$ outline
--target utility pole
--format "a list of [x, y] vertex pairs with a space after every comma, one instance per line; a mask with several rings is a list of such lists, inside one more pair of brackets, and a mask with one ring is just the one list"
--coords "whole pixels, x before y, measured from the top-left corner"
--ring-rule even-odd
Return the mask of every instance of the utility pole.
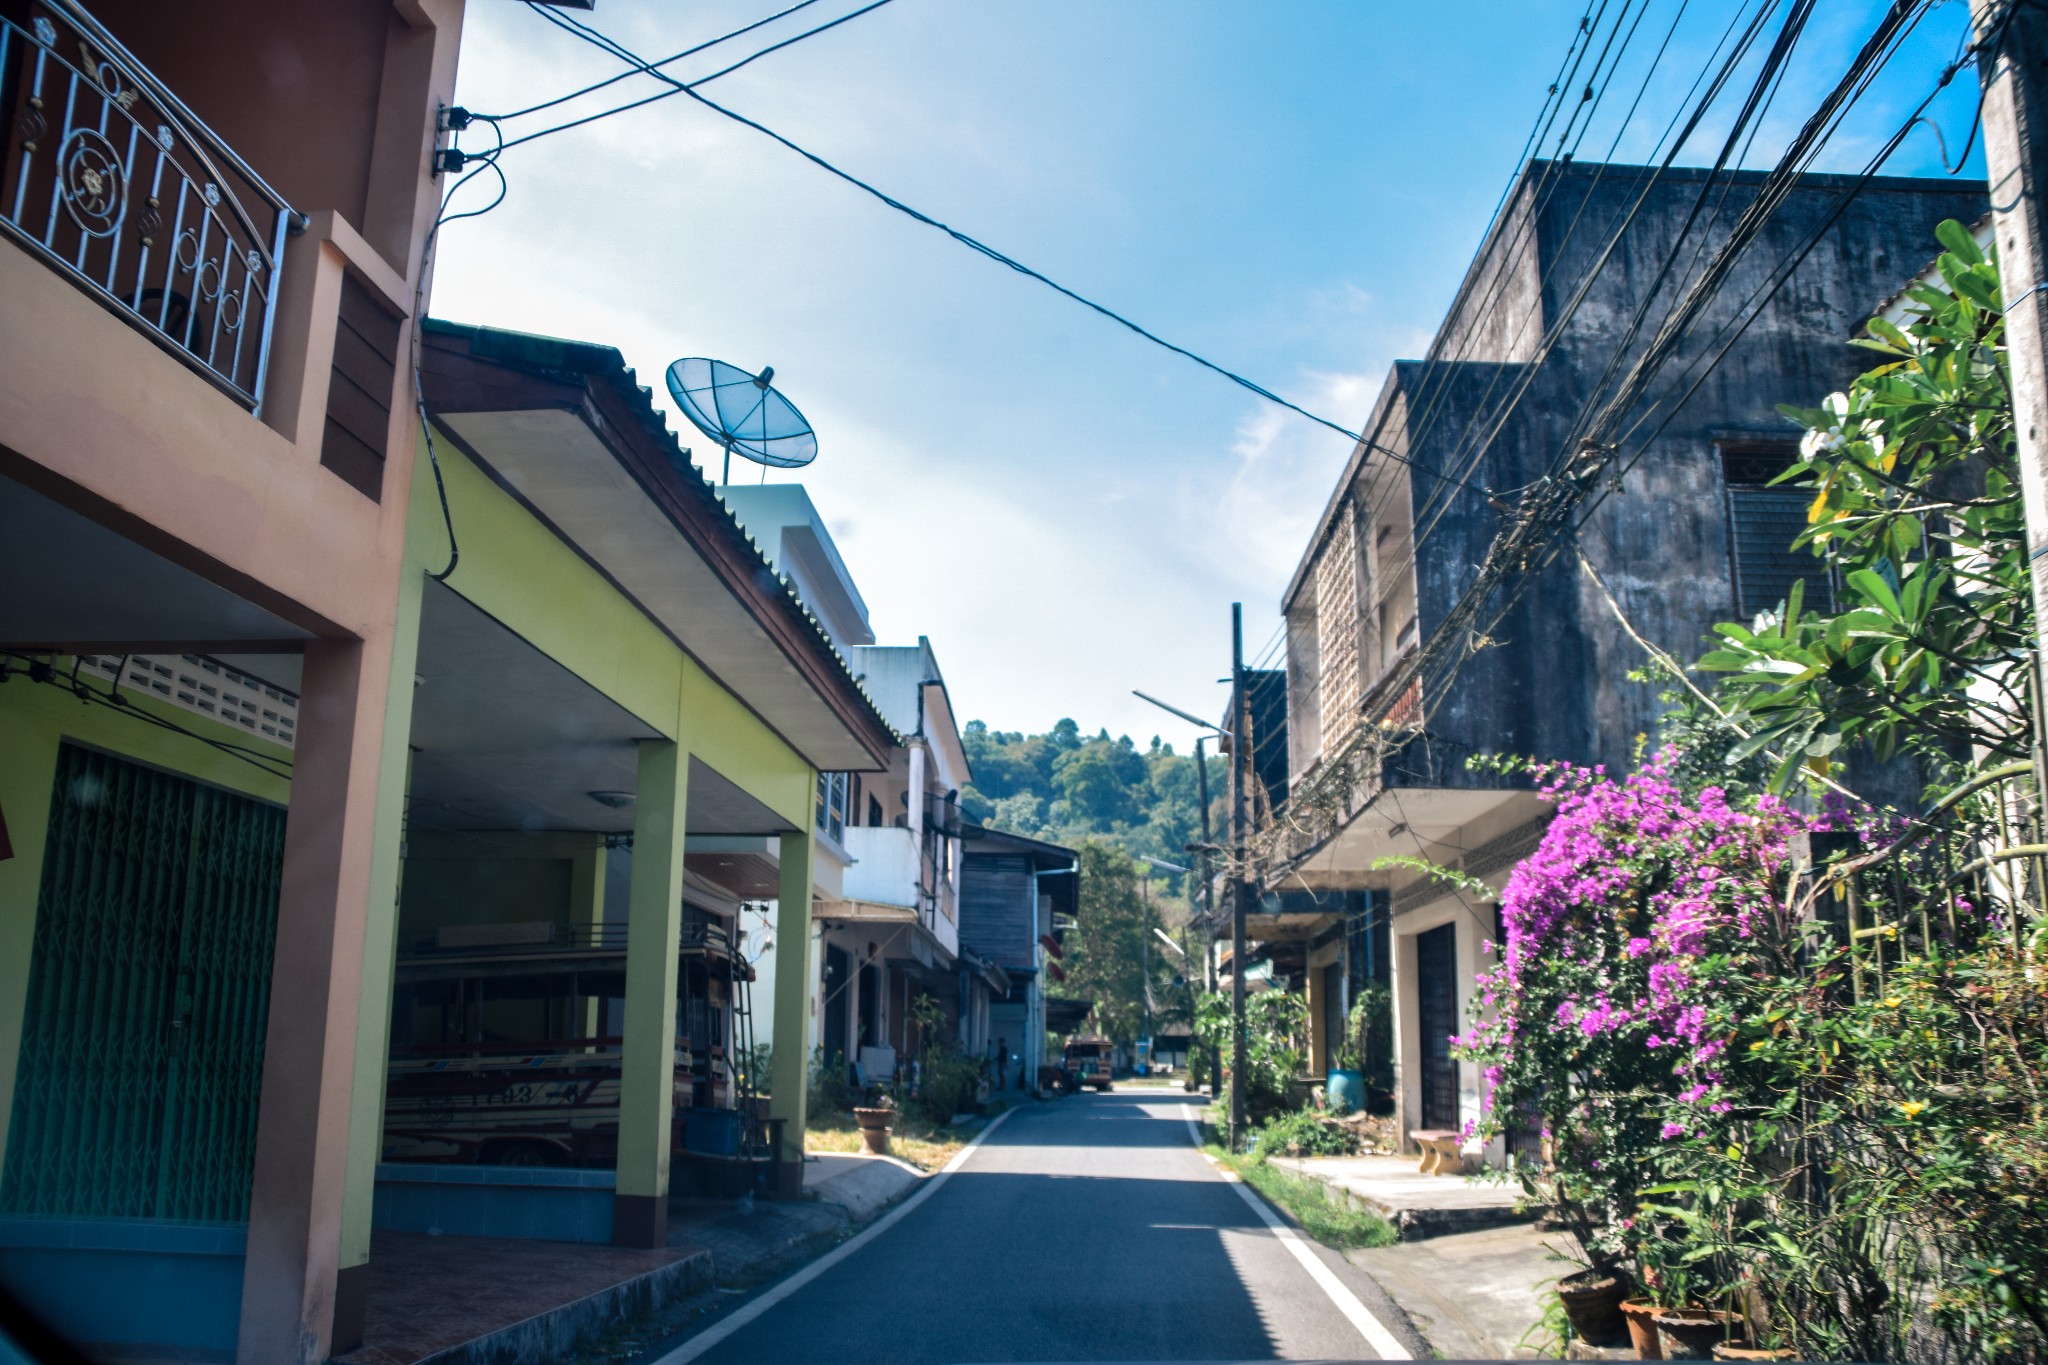
[[1245, 1127], [1247, 1055], [1245, 958], [1246, 902], [1251, 888], [1246, 873], [1246, 796], [1249, 723], [1243, 662], [1242, 603], [1232, 603], [1232, 836], [1233, 840], [1232, 897], [1232, 998], [1233, 1054], [1230, 1094], [1229, 1145], [1231, 1151], [1240, 1151]]
[[2048, 453], [2048, 352], [2043, 349], [2048, 320], [2048, 254], [2043, 254], [2043, 193], [2048, 187], [2048, 14], [2022, 0], [1970, 0], [1981, 88], [1986, 164], [2003, 296], [2006, 303], [2005, 332], [2013, 391], [2016, 440], [2027, 529], [2037, 623], [2048, 624]]
[[[1208, 849], [1212, 846], [1210, 795], [1204, 746], [1207, 738], [1206, 734], [1196, 739], [1195, 750], [1200, 808], [1201, 846], [1196, 866], [1202, 903], [1202, 916], [1206, 993], [1213, 995], [1216, 989], [1216, 977], [1214, 957], [1214, 908]], [[1210, 1051], [1211, 1099], [1220, 1097], [1222, 1088], [1220, 1049], [1212, 1045]]]
[[1152, 1031], [1150, 992], [1149, 944], [1152, 928], [1151, 898], [1149, 889], [1152, 870], [1148, 863], [1142, 872], [1141, 971], [1141, 1024], [1140, 1039], [1144, 1045], [1149, 1071]]

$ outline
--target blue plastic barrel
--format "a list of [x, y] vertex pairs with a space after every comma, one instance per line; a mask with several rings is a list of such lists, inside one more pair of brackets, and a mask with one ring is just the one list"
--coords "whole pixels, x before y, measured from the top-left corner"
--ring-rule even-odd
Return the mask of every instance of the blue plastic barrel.
[[1332, 1070], [1327, 1073], [1326, 1084], [1327, 1106], [1332, 1113], [1346, 1114], [1362, 1109], [1365, 1101], [1365, 1085], [1363, 1072], [1355, 1070]]
[[689, 1111], [685, 1129], [685, 1149], [691, 1152], [716, 1156], [731, 1156], [739, 1154], [743, 1129], [743, 1116], [739, 1111], [713, 1108], [694, 1108]]

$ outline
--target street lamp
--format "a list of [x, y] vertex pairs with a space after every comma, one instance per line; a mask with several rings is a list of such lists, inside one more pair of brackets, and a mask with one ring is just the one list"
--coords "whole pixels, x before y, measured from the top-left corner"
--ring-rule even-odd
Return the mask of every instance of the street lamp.
[[[1197, 878], [1202, 897], [1204, 934], [1209, 937], [1205, 950], [1205, 991], [1212, 994], [1216, 989], [1214, 954], [1214, 906], [1208, 856], [1213, 851], [1208, 776], [1204, 746], [1211, 736], [1229, 740], [1232, 731], [1133, 688], [1134, 696], [1210, 733], [1199, 735], [1195, 743], [1201, 834], [1201, 844], [1188, 846], [1196, 855]], [[1243, 1117], [1243, 1087], [1245, 1027], [1244, 993], [1242, 987], [1242, 913], [1233, 913], [1233, 991], [1232, 996], [1233, 1056], [1230, 1139], [1234, 1151]], [[1211, 1099], [1220, 1098], [1222, 1069], [1219, 1048], [1210, 1048]], [[1233, 698], [1233, 724], [1238, 712]], [[1241, 897], [1232, 902], [1241, 911]], [[1233, 682], [1238, 674], [1234, 663]]]

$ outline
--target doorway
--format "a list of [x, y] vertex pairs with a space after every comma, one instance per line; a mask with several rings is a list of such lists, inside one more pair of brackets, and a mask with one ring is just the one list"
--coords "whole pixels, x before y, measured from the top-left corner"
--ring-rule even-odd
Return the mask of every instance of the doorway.
[[60, 749], [44, 856], [0, 1209], [10, 1213], [227, 1221], [248, 1217], [286, 814], [282, 807], [67, 743]]
[[1421, 1128], [1445, 1130], [1458, 1127], [1457, 1066], [1451, 1055], [1450, 1039], [1458, 1027], [1455, 924], [1446, 924], [1416, 936], [1420, 1046]]

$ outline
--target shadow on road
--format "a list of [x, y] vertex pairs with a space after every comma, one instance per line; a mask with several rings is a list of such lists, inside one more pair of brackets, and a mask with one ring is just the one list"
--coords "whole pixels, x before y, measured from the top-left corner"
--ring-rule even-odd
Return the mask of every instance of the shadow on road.
[[1191, 1147], [1182, 1109], [1185, 1100], [1177, 1093], [1111, 1092], [1107, 1094], [1082, 1094], [1046, 1102], [1028, 1102], [1013, 1112], [1007, 1123], [988, 1140], [991, 1147], [1026, 1145], [1088, 1147]]

